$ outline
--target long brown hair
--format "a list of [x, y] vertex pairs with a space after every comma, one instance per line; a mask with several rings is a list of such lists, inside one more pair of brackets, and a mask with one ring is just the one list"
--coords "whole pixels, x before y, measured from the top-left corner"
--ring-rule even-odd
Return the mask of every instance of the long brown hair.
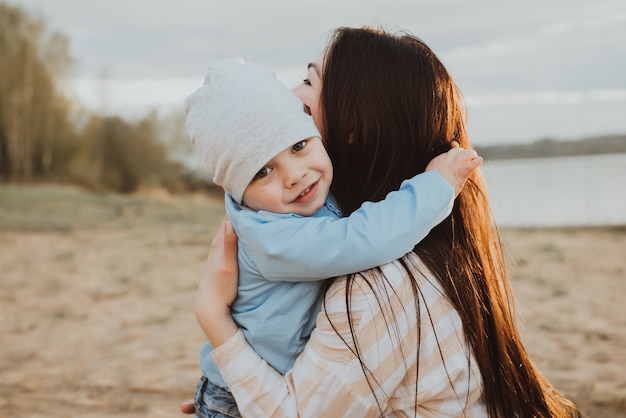
[[[437, 155], [448, 150], [452, 139], [469, 149], [462, 98], [453, 80], [437, 57], [422, 41], [407, 33], [393, 34], [367, 27], [363, 28], [340, 28], [334, 32], [325, 54], [320, 101], [325, 123], [322, 134], [334, 167], [333, 193], [346, 216], [366, 201], [380, 201], [392, 190], [397, 190], [402, 181], [424, 171], [429, 161]], [[498, 231], [493, 221], [481, 172], [474, 172], [457, 199], [451, 215], [413, 249], [438, 280], [463, 321], [464, 332], [479, 366], [484, 384], [484, 398], [491, 417], [565, 417], [578, 414], [575, 406], [553, 389], [533, 364], [525, 350], [516, 326], [510, 287]], [[354, 277], [348, 278], [348, 289]], [[349, 313], [349, 293], [346, 304]], [[415, 284], [414, 276], [407, 270]]]

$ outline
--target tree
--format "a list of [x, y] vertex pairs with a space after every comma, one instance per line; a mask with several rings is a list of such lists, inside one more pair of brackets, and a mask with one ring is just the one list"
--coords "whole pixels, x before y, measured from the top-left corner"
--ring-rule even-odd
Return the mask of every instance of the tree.
[[[126, 193], [153, 186], [182, 190], [181, 183], [184, 179], [182, 163], [171, 163], [168, 154], [168, 145], [172, 148], [180, 141], [181, 117], [170, 117], [165, 123], [159, 120], [155, 112], [135, 123], [126, 121], [120, 117], [93, 115], [73, 105], [61, 92], [61, 86], [72, 63], [68, 39], [60, 33], [47, 31], [42, 20], [31, 18], [21, 8], [0, 3], [0, 182], [27, 182], [41, 179], [76, 183], [93, 189], [107, 189]], [[70, 115], [83, 115], [84, 126], [71, 119]]]
[[71, 125], [68, 120], [69, 102], [60, 94], [57, 82], [65, 73], [71, 64], [71, 59], [68, 53], [68, 41], [62, 34], [47, 32], [41, 20], [29, 18], [20, 8], [0, 3], [0, 86], [0, 179], [7, 182], [26, 181], [51, 174], [58, 165], [55, 160], [62, 158], [58, 153], [68, 151], [61, 143], [73, 134]]

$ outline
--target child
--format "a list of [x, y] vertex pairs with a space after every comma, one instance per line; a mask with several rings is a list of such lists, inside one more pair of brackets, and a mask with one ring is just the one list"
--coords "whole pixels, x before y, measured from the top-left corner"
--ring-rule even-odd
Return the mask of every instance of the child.
[[[231, 313], [250, 343], [262, 357], [282, 374], [287, 372], [304, 346], [314, 326], [321, 302], [320, 291], [324, 279], [360, 271], [390, 262], [405, 255], [438, 224], [450, 214], [455, 195], [455, 187], [446, 178], [458, 180], [459, 169], [476, 155], [471, 151], [456, 151], [461, 158], [443, 160], [438, 157], [429, 163], [428, 171], [404, 182], [399, 191], [391, 193], [380, 203], [367, 203], [348, 217], [342, 217], [329, 193], [333, 172], [332, 165], [313, 121], [303, 110], [302, 102], [274, 76], [238, 59], [227, 59], [216, 63], [210, 67], [203, 86], [186, 99], [187, 128], [191, 141], [197, 146], [216, 184], [224, 188], [226, 212], [239, 238], [238, 256], [239, 268], [238, 296], [231, 306]], [[196, 391], [196, 415], [203, 416], [217, 411], [228, 416], [239, 416], [233, 399], [210, 356], [212, 349], [208, 341], [202, 350], [201, 359], [203, 374]], [[468, 171], [460, 180], [467, 180]]]

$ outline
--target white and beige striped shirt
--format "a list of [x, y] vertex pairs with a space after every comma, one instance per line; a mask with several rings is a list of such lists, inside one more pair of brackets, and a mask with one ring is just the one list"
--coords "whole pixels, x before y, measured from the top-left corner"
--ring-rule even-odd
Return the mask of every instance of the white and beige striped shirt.
[[419, 304], [419, 323], [416, 311], [417, 302], [407, 274], [398, 261], [383, 266], [385, 280], [374, 271], [368, 271], [355, 280], [352, 290], [351, 316], [360, 354], [368, 370], [369, 382], [374, 389], [374, 396], [360, 362], [356, 358], [345, 305], [346, 279], [337, 279], [326, 295], [326, 306], [318, 316], [316, 326], [305, 348], [290, 371], [283, 377], [257, 355], [240, 331], [211, 354], [236, 399], [240, 412], [248, 417], [483, 417], [488, 415], [482, 397], [482, 379], [470, 349], [463, 335], [461, 320], [444, 295], [437, 281], [411, 252], [403, 258], [412, 268], [420, 289]]

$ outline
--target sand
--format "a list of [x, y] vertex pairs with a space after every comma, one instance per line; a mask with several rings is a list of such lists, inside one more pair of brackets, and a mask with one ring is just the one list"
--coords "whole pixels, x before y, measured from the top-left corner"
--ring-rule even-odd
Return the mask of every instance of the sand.
[[[221, 212], [220, 202], [201, 198], [148, 197], [129, 201], [121, 199], [94, 203], [92, 217], [46, 218], [48, 212], [68, 213], [67, 196], [47, 208], [23, 217], [18, 203], [0, 195], [0, 203], [14, 208], [0, 215], [9, 220], [0, 226], [0, 417], [161, 417], [184, 416], [178, 412], [178, 402], [191, 397], [199, 374], [198, 354], [204, 338], [194, 319], [193, 301], [198, 278]], [[580, 405], [584, 412], [593, 417], [626, 417], [626, 316], [624, 312], [626, 280], [626, 228], [503, 230], [503, 234], [509, 255], [523, 338], [533, 359], [556, 387]]]

